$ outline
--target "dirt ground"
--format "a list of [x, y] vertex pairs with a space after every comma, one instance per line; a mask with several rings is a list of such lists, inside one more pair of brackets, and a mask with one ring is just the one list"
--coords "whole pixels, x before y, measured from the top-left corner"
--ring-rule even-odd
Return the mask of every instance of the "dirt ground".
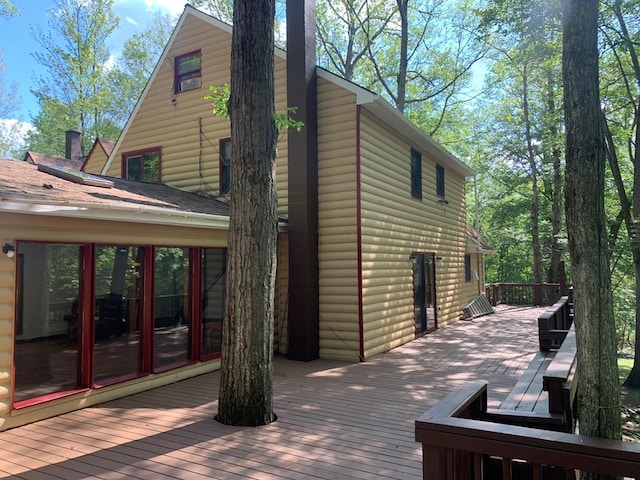
[[630, 390], [622, 386], [622, 429], [623, 439], [627, 441], [640, 442], [640, 391], [636, 390]]

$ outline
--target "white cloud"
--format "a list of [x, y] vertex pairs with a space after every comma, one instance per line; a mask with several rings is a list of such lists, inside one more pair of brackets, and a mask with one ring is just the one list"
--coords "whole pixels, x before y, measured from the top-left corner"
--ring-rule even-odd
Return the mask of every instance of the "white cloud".
[[153, 10], [160, 9], [168, 11], [172, 14], [179, 14], [184, 10], [185, 0], [144, 0], [148, 10], [152, 11]]
[[126, 22], [135, 26], [138, 26], [138, 22], [136, 20], [129, 16], [126, 16], [125, 19]]
[[24, 155], [25, 141], [26, 135], [35, 128], [32, 124], [14, 119], [0, 119], [0, 157], [5, 158], [21, 159]]

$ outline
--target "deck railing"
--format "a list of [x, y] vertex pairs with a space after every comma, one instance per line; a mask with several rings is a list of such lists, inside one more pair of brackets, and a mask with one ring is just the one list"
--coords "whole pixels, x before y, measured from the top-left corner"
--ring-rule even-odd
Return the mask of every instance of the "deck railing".
[[487, 384], [481, 380], [467, 383], [455, 390], [415, 422], [415, 438], [423, 446], [423, 478], [434, 480], [488, 480], [576, 478], [576, 471], [589, 472], [607, 478], [614, 476], [640, 479], [640, 444], [596, 438], [578, 435], [496, 423], [487, 421]]
[[526, 283], [494, 283], [485, 285], [485, 295], [488, 301], [494, 306], [501, 304], [518, 305], [552, 305], [559, 300], [561, 296], [567, 294], [567, 286], [561, 283], [546, 283], [542, 284]]

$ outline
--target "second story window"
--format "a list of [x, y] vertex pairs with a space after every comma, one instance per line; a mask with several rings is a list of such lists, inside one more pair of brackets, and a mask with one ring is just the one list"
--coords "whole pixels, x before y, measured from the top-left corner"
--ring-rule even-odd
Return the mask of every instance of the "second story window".
[[422, 158], [420, 153], [413, 149], [411, 149], [411, 194], [413, 198], [422, 199]]
[[436, 165], [436, 192], [438, 196], [444, 198], [445, 196], [445, 172], [444, 167], [440, 166], [441, 165]]
[[123, 155], [122, 176], [124, 178], [139, 182], [156, 183], [160, 181], [160, 149], [147, 150], [149, 151], [137, 152]]
[[220, 156], [219, 167], [220, 189], [220, 194], [223, 195], [228, 194], [230, 190], [230, 185], [231, 177], [230, 173], [231, 155], [231, 139], [224, 139], [219, 141], [219, 150]]
[[174, 92], [179, 93], [200, 88], [201, 86], [201, 52], [199, 51], [175, 57], [174, 73], [175, 71], [174, 86]]

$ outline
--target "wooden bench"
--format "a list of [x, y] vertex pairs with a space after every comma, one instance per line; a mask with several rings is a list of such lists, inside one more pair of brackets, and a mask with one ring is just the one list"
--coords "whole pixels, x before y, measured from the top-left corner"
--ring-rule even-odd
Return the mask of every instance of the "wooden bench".
[[559, 348], [568, 332], [573, 322], [573, 305], [569, 296], [562, 296], [559, 301], [546, 310], [538, 319], [539, 346], [540, 350], [545, 351]]
[[502, 403], [498, 409], [487, 409], [491, 421], [523, 426], [531, 426], [551, 430], [570, 432], [574, 432], [576, 416], [576, 400], [578, 381], [576, 373], [576, 344], [574, 327], [572, 325], [565, 335], [564, 340], [558, 351], [539, 351], [508, 396]]

